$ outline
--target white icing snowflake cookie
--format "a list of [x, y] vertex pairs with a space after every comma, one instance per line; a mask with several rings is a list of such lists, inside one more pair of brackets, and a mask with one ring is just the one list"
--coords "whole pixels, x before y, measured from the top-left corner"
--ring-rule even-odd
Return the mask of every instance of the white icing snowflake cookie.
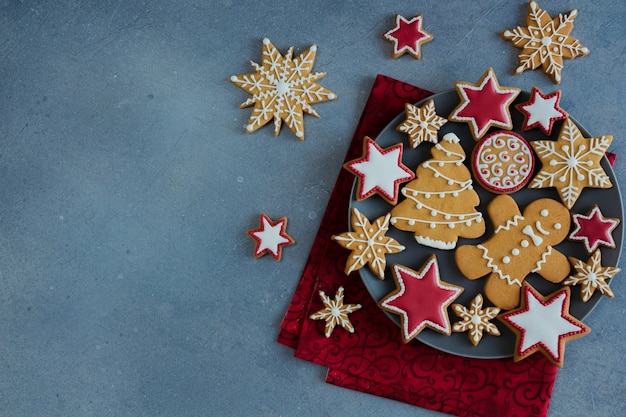
[[452, 308], [456, 315], [463, 320], [454, 323], [453, 328], [453, 332], [468, 332], [470, 342], [475, 346], [479, 344], [485, 332], [494, 336], [500, 336], [500, 330], [490, 321], [498, 315], [500, 309], [496, 307], [489, 307], [483, 308], [483, 298], [480, 293], [472, 300], [469, 309], [461, 304], [453, 304]]
[[407, 134], [412, 148], [416, 148], [420, 143], [425, 142], [437, 143], [438, 139], [437, 135], [439, 130], [448, 120], [437, 115], [435, 111], [434, 100], [430, 99], [422, 107], [418, 107], [409, 103], [405, 103], [405, 109], [406, 119], [396, 127], [396, 130]]

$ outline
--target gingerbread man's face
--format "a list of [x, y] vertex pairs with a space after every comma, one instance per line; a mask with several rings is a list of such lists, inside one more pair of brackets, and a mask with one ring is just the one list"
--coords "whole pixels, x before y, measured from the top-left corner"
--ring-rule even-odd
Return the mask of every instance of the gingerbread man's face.
[[525, 221], [525, 225], [522, 230], [523, 235], [527, 237], [529, 241], [528, 243], [536, 246], [555, 245], [563, 241], [569, 232], [570, 224], [570, 216], [569, 211], [564, 205], [557, 201], [549, 199], [543, 199], [535, 201], [527, 206], [523, 214]]

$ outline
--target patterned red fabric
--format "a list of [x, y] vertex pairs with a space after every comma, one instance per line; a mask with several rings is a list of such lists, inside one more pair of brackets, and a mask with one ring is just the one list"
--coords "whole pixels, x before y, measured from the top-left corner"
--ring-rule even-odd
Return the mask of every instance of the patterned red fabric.
[[[295, 349], [295, 357], [314, 362], [329, 368], [326, 381], [336, 385], [463, 417], [539, 417], [546, 416], [558, 369], [539, 353], [515, 364], [510, 358], [493, 360], [465, 358], [442, 352], [415, 341], [405, 345], [401, 341], [400, 330], [378, 307], [367, 291], [357, 272], [347, 277], [343, 272], [348, 252], [331, 240], [331, 235], [345, 232], [348, 228], [348, 215], [349, 196], [354, 177], [345, 170], [341, 170], [294, 296], [282, 323], [278, 341]], [[378, 75], [346, 156], [345, 161], [358, 157], [364, 135], [375, 138], [390, 121], [403, 110], [406, 102], [414, 103], [428, 96], [432, 93], [387, 77]], [[349, 316], [356, 332], [351, 334], [338, 327], [329, 339], [324, 336], [324, 321], [309, 320], [308, 316], [323, 307], [317, 291], [322, 290], [333, 295], [340, 285], [345, 287], [345, 303], [361, 303], [363, 307]]]

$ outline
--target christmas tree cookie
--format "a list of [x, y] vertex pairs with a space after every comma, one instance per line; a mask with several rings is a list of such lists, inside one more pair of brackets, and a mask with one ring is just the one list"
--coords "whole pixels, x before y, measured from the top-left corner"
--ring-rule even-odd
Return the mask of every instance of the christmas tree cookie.
[[473, 238], [481, 237], [485, 230], [485, 225], [480, 212], [475, 209], [480, 203], [478, 194], [473, 188], [471, 174], [463, 163], [466, 156], [459, 139], [454, 133], [448, 133], [431, 150], [432, 158], [417, 166], [416, 179], [403, 186], [402, 193], [406, 198], [391, 210], [391, 224], [400, 230], [413, 232], [417, 242], [430, 247], [448, 250], [455, 249], [458, 237]]

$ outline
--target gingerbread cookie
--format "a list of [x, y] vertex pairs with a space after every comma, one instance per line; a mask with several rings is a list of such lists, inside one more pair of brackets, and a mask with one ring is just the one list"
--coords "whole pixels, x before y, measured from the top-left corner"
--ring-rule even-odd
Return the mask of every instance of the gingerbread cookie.
[[572, 220], [575, 227], [568, 237], [572, 241], [580, 241], [584, 244], [586, 252], [590, 255], [600, 246], [607, 247], [613, 249], [617, 247], [614, 239], [612, 233], [619, 224], [621, 219], [604, 217], [598, 205], [594, 205], [592, 209], [585, 215], [579, 214], [572, 214]]
[[484, 188], [494, 193], [501, 194], [509, 194], [517, 191], [524, 187], [530, 180], [534, 169], [534, 153], [524, 138], [514, 132], [499, 131], [486, 136], [478, 142], [473, 151], [472, 164], [472, 169], [477, 182]]
[[363, 154], [360, 158], [344, 163], [344, 168], [354, 174], [358, 178], [356, 199], [359, 201], [363, 200], [375, 194], [379, 194], [384, 199], [391, 204], [397, 204], [399, 185], [414, 178], [414, 173], [402, 163], [403, 144], [399, 144], [383, 149], [373, 140], [366, 136], [363, 143]]
[[511, 42], [516, 48], [521, 49], [519, 56], [519, 65], [515, 71], [516, 76], [528, 69], [532, 70], [541, 67], [544, 73], [550, 77], [554, 83], [559, 84], [561, 80], [561, 72], [563, 65], [563, 59], [570, 59], [589, 54], [589, 50], [580, 44], [578, 40], [570, 35], [577, 12], [576, 8], [565, 15], [560, 14], [554, 19], [545, 11], [540, 9], [536, 1], [530, 0], [528, 8], [528, 14], [526, 20], [526, 27], [519, 26], [511, 30], [506, 30], [501, 33], [502, 38]]
[[563, 366], [565, 343], [570, 340], [581, 337], [590, 332], [588, 327], [569, 313], [569, 309], [571, 294], [568, 286], [554, 293], [544, 297], [529, 284], [524, 282], [521, 306], [517, 309], [499, 316], [500, 320], [516, 334], [516, 342], [514, 354], [514, 362], [519, 361], [538, 351], [542, 353], [554, 364], [559, 367]]
[[459, 237], [474, 238], [479, 237], [485, 232], [485, 225], [482, 219], [482, 214], [475, 209], [480, 203], [478, 194], [473, 188], [470, 171], [464, 166], [465, 153], [457, 136], [453, 133], [448, 133], [431, 150], [432, 158], [418, 165], [416, 179], [403, 187], [402, 193], [406, 198], [391, 210], [391, 224], [400, 230], [413, 232], [418, 243], [439, 249], [451, 250], [455, 248]]
[[530, 96], [530, 100], [526, 102], [514, 105], [524, 116], [524, 121], [522, 125], [522, 130], [526, 131], [536, 127], [548, 136], [551, 135], [553, 124], [557, 121], [566, 119], [568, 115], [559, 105], [562, 91], [558, 90], [546, 95], [539, 89], [533, 86]]
[[542, 140], [532, 141], [531, 145], [542, 163], [541, 171], [535, 176], [529, 186], [531, 188], [539, 188], [556, 187], [561, 199], [568, 209], [572, 209], [576, 201], [585, 187], [596, 188], [612, 188], [612, 182], [601, 166], [601, 161], [612, 141], [613, 137], [608, 135], [585, 139], [579, 129], [569, 117], [564, 123], [561, 129], [557, 140]]
[[452, 308], [456, 315], [463, 319], [453, 324], [453, 332], [467, 332], [471, 343], [477, 347], [485, 332], [494, 336], [500, 336], [500, 331], [491, 321], [501, 310], [496, 307], [488, 307], [483, 309], [483, 297], [479, 293], [472, 301], [469, 309], [461, 304], [453, 304]]
[[528, 205], [522, 216], [515, 200], [506, 195], [499, 195], [488, 204], [487, 211], [495, 229], [494, 234], [482, 244], [460, 246], [455, 253], [455, 260], [462, 274], [467, 278], [473, 280], [488, 275], [485, 285], [485, 294], [492, 303], [503, 310], [515, 308], [520, 302], [520, 289], [526, 276], [532, 272], [536, 272], [548, 281], [555, 283], [561, 282], [569, 273], [570, 267], [567, 257], [553, 248], [567, 237], [570, 225], [570, 214], [566, 207], [557, 201], [546, 198], [537, 200]]
[[488, 68], [476, 84], [464, 82], [454, 82], [455, 87], [461, 101], [448, 117], [449, 121], [462, 122], [468, 122], [473, 138], [477, 141], [492, 127], [496, 127], [506, 130], [511, 130], [513, 126], [509, 107], [522, 90], [518, 88], [500, 86], [492, 68]]
[[281, 217], [275, 222], [264, 213], [260, 214], [260, 220], [258, 228], [249, 230], [248, 229], [247, 234], [256, 241], [256, 245], [253, 257], [257, 258], [269, 253], [278, 261], [281, 259], [283, 246], [295, 243], [294, 239], [286, 233], [287, 221], [287, 217]]
[[432, 254], [418, 272], [401, 265], [394, 265], [392, 269], [396, 287], [394, 291], [383, 298], [379, 304], [382, 309], [400, 316], [402, 340], [407, 343], [414, 338], [425, 328], [429, 328], [446, 335], [451, 335], [451, 327], [447, 308], [463, 291], [463, 287], [441, 281], [436, 256]]
[[573, 257], [569, 257], [570, 262], [575, 271], [575, 275], [570, 275], [562, 284], [572, 286], [577, 285], [581, 285], [581, 297], [583, 302], [587, 302], [593, 295], [597, 289], [602, 294], [610, 298], [614, 298], [614, 295], [607, 282], [607, 280], [611, 278], [621, 271], [621, 268], [601, 266], [601, 252], [598, 248], [586, 263]]
[[406, 119], [396, 127], [396, 130], [407, 134], [412, 148], [416, 148], [421, 143], [427, 141], [433, 143], [437, 143], [438, 139], [437, 134], [439, 130], [448, 120], [437, 115], [435, 111], [434, 100], [430, 99], [421, 108], [408, 103], [405, 104], [405, 109]]
[[303, 117], [304, 113], [319, 117], [312, 104], [336, 99], [336, 95], [315, 82], [327, 74], [320, 72], [312, 72], [317, 49], [316, 45], [313, 45], [296, 58], [292, 58], [293, 52], [293, 46], [289, 49], [287, 55], [283, 56], [266, 37], [263, 41], [263, 57], [261, 65], [252, 62], [255, 73], [237, 75], [230, 78], [231, 82], [253, 96], [240, 105], [241, 109], [254, 105], [252, 113], [246, 128], [247, 133], [253, 132], [273, 120], [275, 137], [279, 134], [283, 121], [299, 140], [304, 140], [304, 130]]
[[394, 19], [395, 25], [392, 29], [386, 32], [382, 36], [383, 39], [392, 43], [393, 45], [392, 58], [395, 59], [407, 53], [417, 59], [421, 59], [421, 45], [431, 41], [433, 38], [431, 34], [423, 29], [423, 18], [421, 14], [414, 17], [409, 20], [398, 14], [396, 14]]
[[336, 241], [343, 247], [352, 251], [346, 262], [345, 272], [346, 276], [367, 264], [380, 280], [385, 278], [384, 274], [386, 265], [386, 255], [396, 253], [403, 251], [405, 247], [392, 238], [385, 235], [389, 228], [390, 214], [378, 218], [372, 223], [357, 209], [353, 207], [351, 222], [353, 231], [331, 236]]
[[315, 320], [323, 320], [326, 322], [325, 327], [325, 335], [327, 338], [331, 336], [334, 328], [338, 325], [351, 333], [354, 333], [354, 328], [348, 316], [349, 314], [358, 310], [362, 307], [360, 304], [344, 304], [344, 287], [339, 287], [335, 295], [334, 299], [330, 299], [325, 293], [324, 291], [319, 291], [319, 294], [325, 307], [324, 308], [309, 316], [310, 319]]

